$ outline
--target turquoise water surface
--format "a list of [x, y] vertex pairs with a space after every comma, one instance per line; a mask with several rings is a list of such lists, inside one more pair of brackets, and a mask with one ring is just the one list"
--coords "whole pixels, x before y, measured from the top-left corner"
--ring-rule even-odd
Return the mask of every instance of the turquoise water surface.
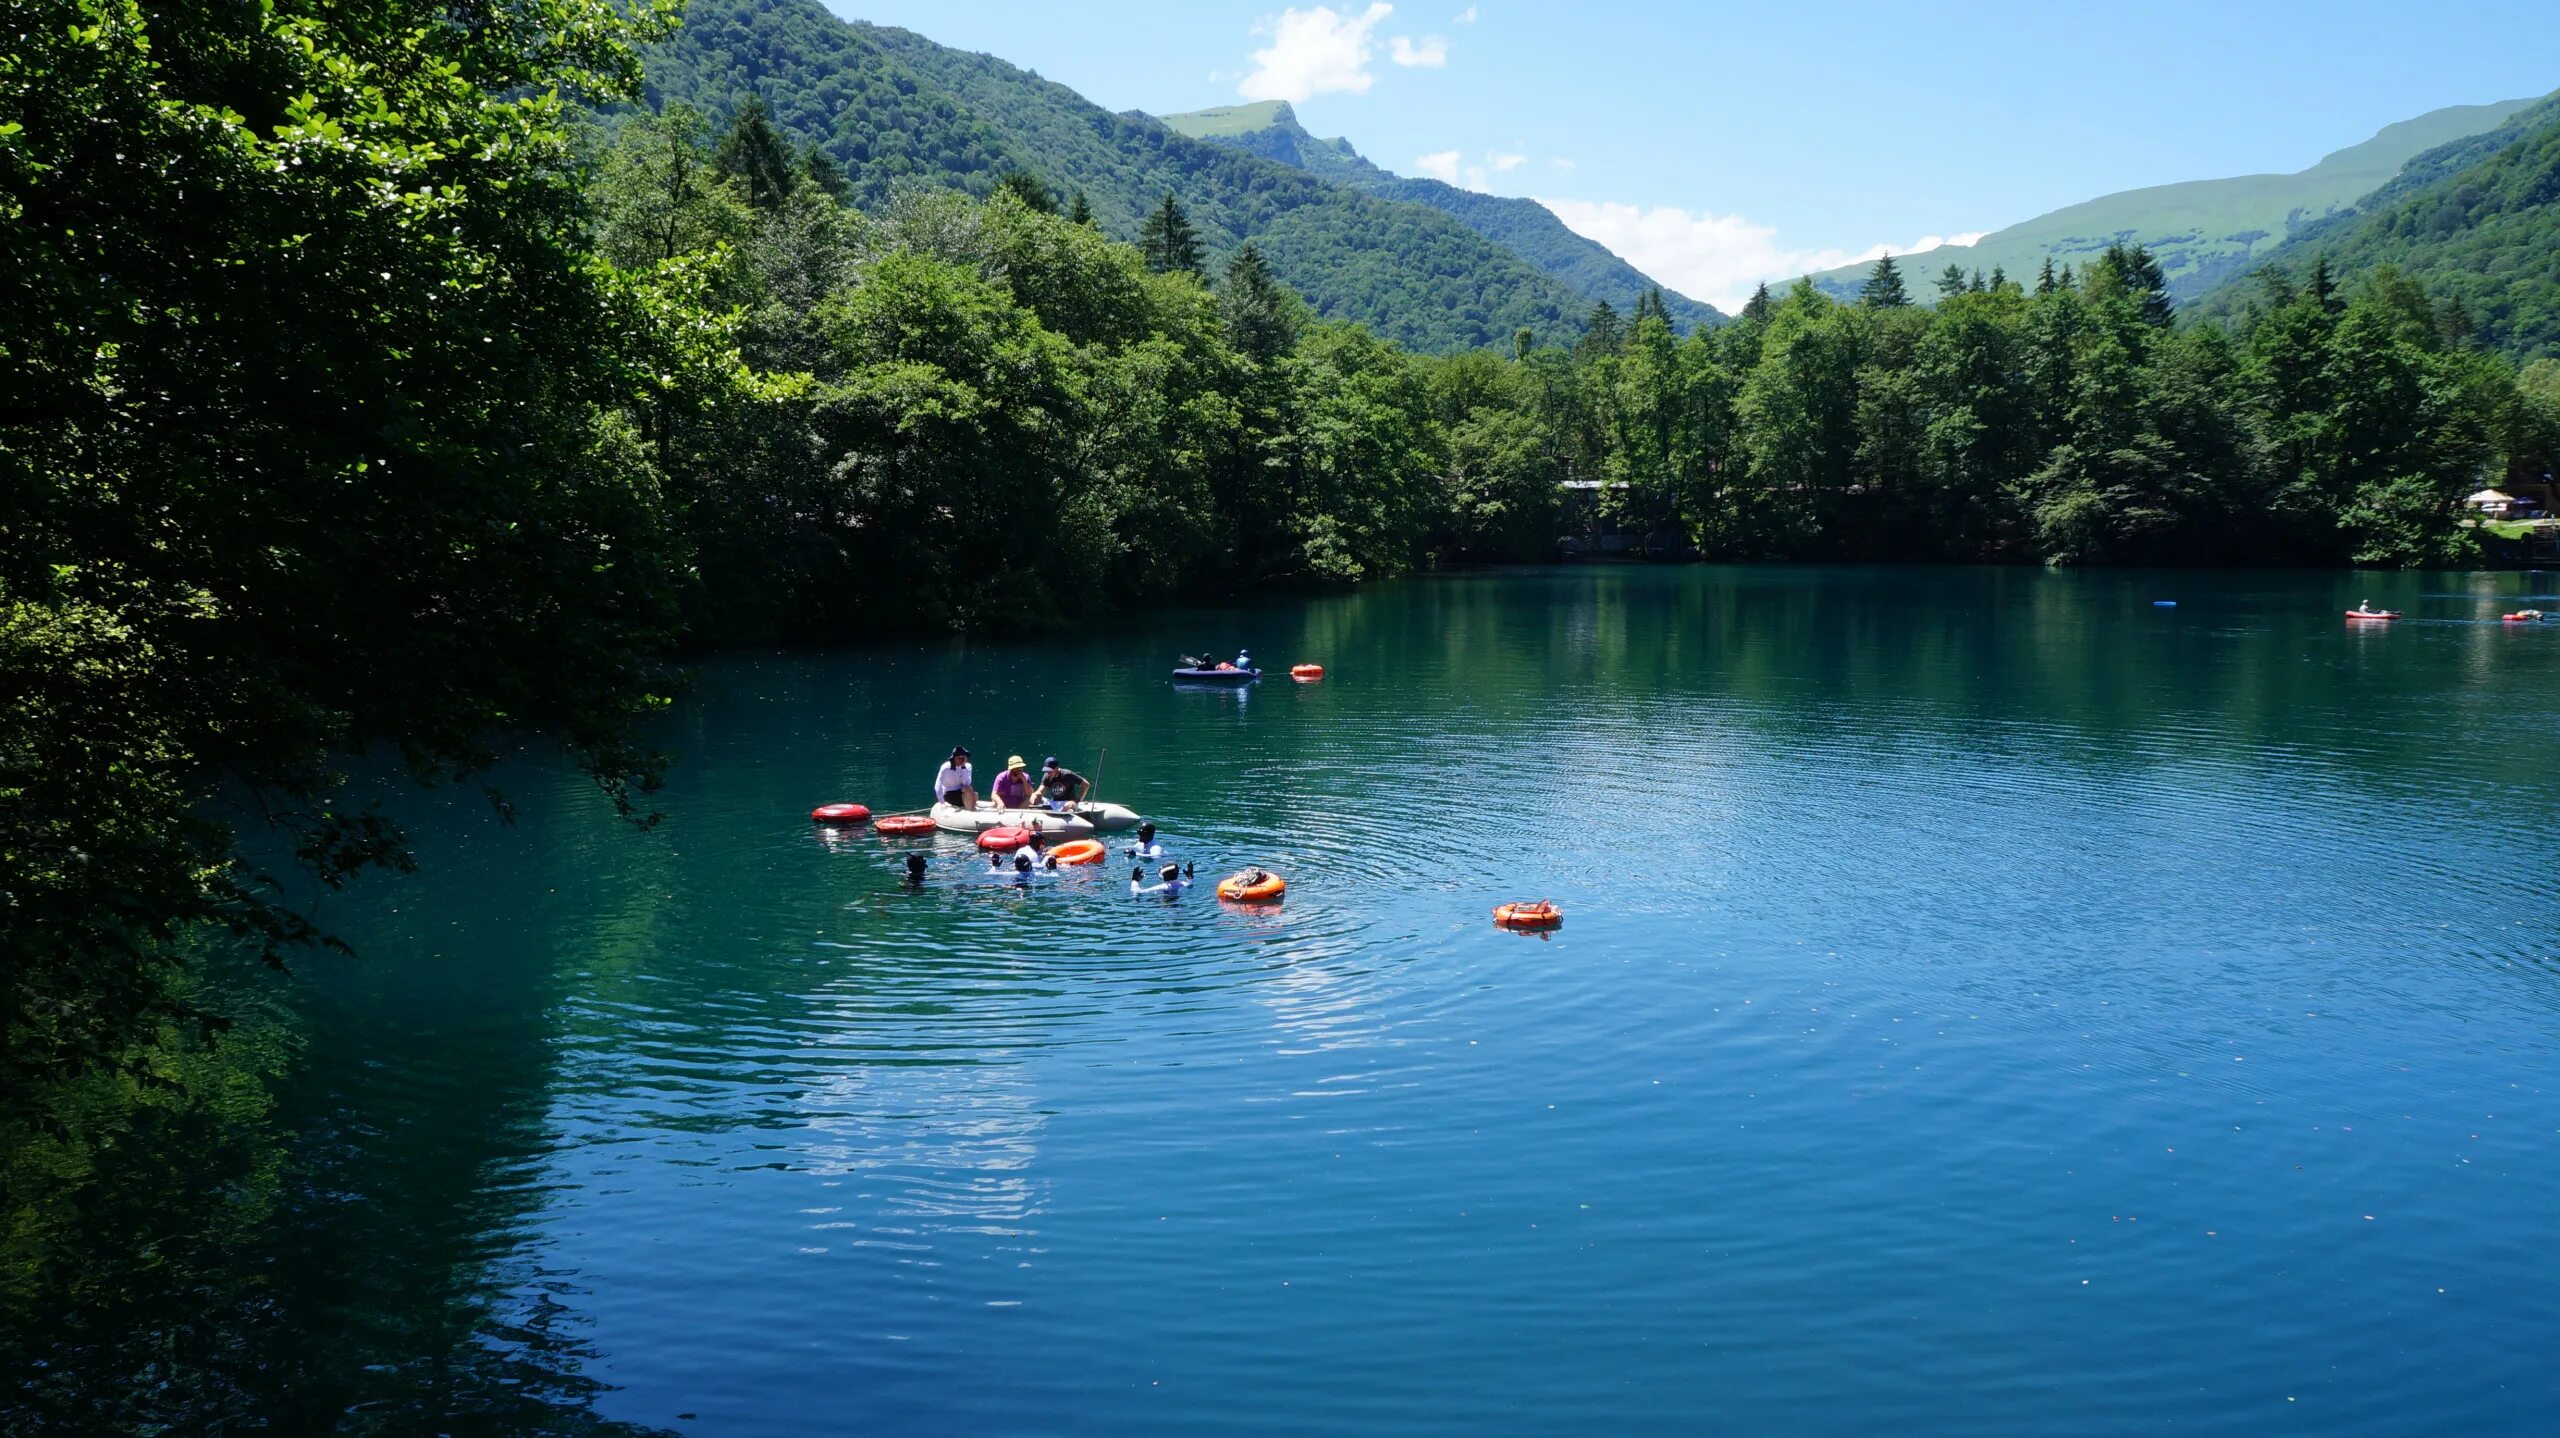
[[[407, 796], [425, 868], [324, 907], [362, 957], [304, 962], [291, 1005], [306, 1037], [279, 1119], [290, 1197], [227, 1252], [257, 1278], [249, 1356], [209, 1357], [235, 1410], [287, 1426], [723, 1433], [2550, 1433], [2560, 1412], [2560, 941], [2548, 889], [2560, 783], [2560, 628], [2516, 630], [2494, 615], [2560, 578], [1627, 568], [1436, 578], [1317, 600], [1139, 618], [1075, 639], [716, 661], [660, 737], [680, 757], [653, 833], [623, 827], [572, 775], [530, 761], [501, 776], [521, 814], [508, 828], [470, 795]], [[913, 807], [954, 740], [986, 759], [1055, 752], [1158, 821], [1205, 876], [1260, 862], [1290, 881], [1277, 909], [1130, 900], [1123, 862], [1024, 891], [990, 879], [960, 842], [818, 832], [813, 803]], [[1267, 665], [1322, 661], [1323, 683], [1191, 693], [1164, 680], [1175, 654], [1245, 644]], [[1491, 905], [1543, 896], [1568, 915], [1549, 939], [1497, 931]], [[2338, 611], [2369, 595], [2413, 618], [2359, 633]], [[901, 889], [892, 862], [914, 847], [934, 857], [922, 892]]]

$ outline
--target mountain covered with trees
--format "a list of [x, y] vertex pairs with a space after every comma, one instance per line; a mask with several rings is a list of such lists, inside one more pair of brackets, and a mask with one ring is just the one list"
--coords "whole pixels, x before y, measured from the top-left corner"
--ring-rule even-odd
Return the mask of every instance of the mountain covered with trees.
[[[1321, 139], [1304, 129], [1287, 101], [1268, 101], [1165, 116], [1164, 122], [1184, 134], [1260, 154], [1365, 193], [1424, 205], [1442, 211], [1567, 285], [1586, 303], [1605, 301], [1623, 313], [1631, 310], [1657, 284], [1605, 247], [1572, 231], [1544, 206], [1532, 200], [1491, 195], [1434, 180], [1396, 175], [1361, 156], [1346, 138]], [[1677, 327], [1685, 331], [1723, 318], [1713, 307], [1666, 290], [1663, 302]]]
[[[2438, 303], [2448, 335], [2527, 359], [2560, 354], [2560, 95], [2523, 109], [2498, 128], [2430, 150], [2410, 161], [2398, 176], [2345, 212], [2310, 225], [2268, 257], [2276, 294], [2323, 264], [2340, 282], [2359, 283], [2388, 271], [2396, 284], [2412, 285]], [[2199, 315], [2232, 319], [2263, 303], [2270, 288], [2255, 277], [2233, 281], [2196, 307]]]
[[[2033, 274], [2045, 259], [2076, 268], [2117, 245], [2140, 245], [2151, 253], [2168, 279], [2172, 295], [2183, 303], [2259, 266], [2290, 238], [2344, 210], [2393, 179], [2409, 160], [2436, 147], [2495, 130], [2534, 101], [2529, 99], [2440, 109], [2387, 126], [2366, 141], [2335, 152], [2302, 172], [2188, 181], [2115, 193], [2065, 207], [1991, 233], [1971, 246], [1944, 246], [1900, 257], [1913, 273], [1935, 274], [1948, 264], [2016, 276]], [[1817, 272], [1814, 283], [1837, 297], [1853, 296], [1866, 278], [1866, 265]]]
[[984, 195], [1008, 172], [1028, 172], [1071, 206], [1079, 194], [1105, 235], [1134, 240], [1145, 217], [1170, 193], [1194, 226], [1210, 260], [1221, 263], [1245, 242], [1323, 318], [1352, 320], [1413, 349], [1436, 352], [1511, 341], [1520, 328], [1555, 337], [1577, 330], [1590, 301], [1573, 286], [1437, 208], [1342, 185], [1281, 161], [1188, 137], [1148, 116], [1109, 113], [1062, 86], [997, 59], [941, 46], [908, 31], [843, 21], [814, 0], [694, 0], [682, 31], [647, 54], [648, 98], [653, 107], [679, 101], [723, 118], [755, 96], [790, 140], [816, 143], [841, 169], [856, 203], [875, 208], [907, 185], [946, 186]]

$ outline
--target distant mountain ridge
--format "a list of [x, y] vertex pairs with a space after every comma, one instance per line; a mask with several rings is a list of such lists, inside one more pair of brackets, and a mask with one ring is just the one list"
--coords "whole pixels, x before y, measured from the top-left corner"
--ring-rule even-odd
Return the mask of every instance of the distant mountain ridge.
[[[1570, 230], [1554, 214], [1533, 200], [1489, 195], [1431, 179], [1399, 176], [1362, 157], [1346, 138], [1319, 138], [1303, 128], [1287, 101], [1270, 101], [1162, 116], [1163, 122], [1185, 135], [1261, 155], [1368, 194], [1425, 205], [1448, 214], [1563, 283], [1587, 301], [1606, 301], [1624, 315], [1655, 282], [1605, 247]], [[1665, 288], [1666, 309], [1683, 331], [1722, 320], [1719, 310]]]
[[[1987, 235], [1971, 246], [1943, 246], [1896, 257], [1916, 295], [1931, 294], [1927, 281], [1950, 263], [1970, 271], [2003, 268], [2014, 278], [2029, 279], [2049, 255], [2058, 265], [2082, 265], [2116, 242], [2140, 243], [2154, 252], [2169, 280], [2173, 299], [2188, 300], [2256, 267], [2303, 228], [2339, 213], [2393, 179], [2410, 159], [2438, 147], [2495, 130], [2536, 100], [2530, 98], [2479, 105], [2447, 107], [2389, 125], [2361, 143], [2338, 150], [2302, 172], [2192, 181], [2119, 192], [2055, 210]], [[1871, 266], [1863, 264], [1815, 273], [1814, 284], [1838, 296], [1853, 296]]]
[[1247, 241], [1322, 316], [1358, 321], [1412, 349], [1432, 353], [1509, 343], [1522, 327], [1549, 341], [1579, 336], [1589, 305], [1578, 290], [1437, 208], [1335, 182], [1303, 166], [1183, 135], [1149, 116], [1110, 113], [1064, 87], [999, 59], [940, 46], [913, 32], [844, 21], [813, 0], [692, 0], [683, 29], [646, 55], [649, 99], [658, 104], [681, 100], [721, 118], [756, 93], [785, 132], [818, 143], [843, 166], [858, 204], [878, 205], [907, 183], [948, 185], [984, 194], [1007, 170], [1030, 170], [1065, 200], [1080, 190], [1106, 233], [1133, 240], [1145, 213], [1172, 192], [1197, 227], [1215, 268]]
[[[2410, 160], [2394, 178], [2349, 209], [2306, 226], [2264, 260], [2299, 283], [2322, 258], [2338, 282], [2351, 282], [2389, 264], [2414, 280], [2435, 302], [2457, 304], [2470, 329], [2462, 338], [2526, 359], [2560, 355], [2560, 93], [2554, 93], [2489, 131], [2438, 146]], [[2194, 307], [2198, 314], [2229, 317], [2257, 297], [2259, 287], [2241, 275], [2205, 297]]]

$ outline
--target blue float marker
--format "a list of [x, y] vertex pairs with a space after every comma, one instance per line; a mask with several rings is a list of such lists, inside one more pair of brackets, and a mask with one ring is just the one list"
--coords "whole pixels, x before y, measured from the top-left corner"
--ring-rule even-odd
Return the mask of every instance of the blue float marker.
[[2177, 607], [2177, 601], [2173, 600], [2156, 600], [2151, 602], [2154, 607], [2172, 608]]

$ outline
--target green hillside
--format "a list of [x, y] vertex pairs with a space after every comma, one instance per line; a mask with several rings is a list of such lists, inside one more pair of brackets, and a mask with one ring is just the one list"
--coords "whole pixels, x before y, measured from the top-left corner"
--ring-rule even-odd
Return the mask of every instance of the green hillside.
[[[1973, 246], [1946, 246], [1901, 257], [1906, 275], [1931, 277], [1949, 263], [1987, 272], [1997, 266], [2016, 276], [2031, 276], [2049, 255], [2058, 264], [2083, 265], [2116, 242], [2140, 243], [2160, 261], [2176, 299], [2189, 299], [2256, 267], [2301, 229], [2347, 208], [2391, 179], [2414, 157], [2445, 144], [2494, 130], [2534, 101], [2523, 99], [2484, 105], [2448, 107], [2387, 126], [2369, 140], [2335, 152], [2301, 172], [2184, 182], [2115, 193], [2056, 210], [1990, 234]], [[1869, 268], [1863, 265], [1816, 273], [1814, 283], [1837, 296], [1853, 296]]]
[[[2339, 281], [2351, 281], [2390, 265], [2449, 311], [2463, 338], [2525, 358], [2560, 354], [2560, 94], [2526, 109], [2492, 132], [2462, 139], [2420, 155], [2353, 210], [2311, 225], [2268, 256], [2268, 266], [2299, 280], [2323, 257]], [[2239, 314], [2263, 289], [2245, 276], [2216, 291], [2195, 308], [2204, 315]]]
[[1117, 239], [1135, 238], [1143, 213], [1171, 191], [1202, 234], [1214, 270], [1246, 240], [1323, 317], [1357, 321], [1411, 348], [1435, 353], [1509, 342], [1521, 327], [1554, 339], [1578, 334], [1588, 303], [1577, 290], [1437, 209], [1328, 182], [1307, 170], [1238, 149], [1190, 138], [1145, 115], [1109, 113], [1068, 89], [992, 57], [945, 48], [911, 32], [842, 21], [813, 0], [694, 0], [682, 31], [647, 56], [650, 101], [683, 101], [722, 117], [756, 93], [793, 138], [816, 141], [845, 168], [856, 203], [876, 207], [902, 186], [921, 182], [985, 193], [1006, 170], [1030, 170], [1063, 197], [1082, 191], [1100, 228]]
[[[1488, 195], [1429, 179], [1401, 177], [1366, 160], [1344, 138], [1320, 139], [1301, 127], [1287, 102], [1273, 101], [1165, 116], [1164, 122], [1183, 134], [1238, 148], [1302, 168], [1324, 179], [1383, 198], [1429, 206], [1443, 212], [1570, 287], [1586, 301], [1606, 301], [1626, 313], [1654, 282], [1603, 246], [1570, 230], [1551, 211], [1531, 200]], [[1710, 306], [1666, 290], [1667, 310], [1683, 330], [1720, 321], [1722, 316]]]

